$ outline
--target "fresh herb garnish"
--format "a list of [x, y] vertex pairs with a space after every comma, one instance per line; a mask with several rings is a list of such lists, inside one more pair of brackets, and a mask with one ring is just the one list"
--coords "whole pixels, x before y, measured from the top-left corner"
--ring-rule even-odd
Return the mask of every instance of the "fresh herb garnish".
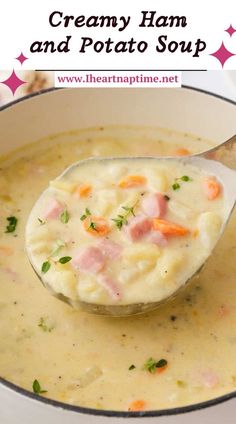
[[156, 371], [156, 360], [152, 359], [154, 358], [149, 358], [144, 365], [144, 369], [150, 372], [151, 373], [155, 373]]
[[157, 361], [151, 357], [146, 361], [146, 363], [144, 365], [144, 369], [150, 372], [151, 373], [155, 373], [157, 368], [162, 368], [166, 366], [167, 364], [167, 360], [163, 359], [161, 359], [158, 361]]
[[41, 317], [39, 322], [38, 327], [39, 327], [45, 332], [50, 332], [55, 328], [52, 326], [47, 325], [46, 321], [44, 317]]
[[166, 366], [167, 366], [167, 360], [163, 359], [160, 359], [156, 364], [156, 368], [162, 368]]
[[[42, 265], [41, 270], [44, 274], [48, 272], [51, 267], [51, 263], [50, 260], [53, 260], [52, 258], [58, 255], [60, 251], [66, 244], [65, 242], [59, 239], [59, 240], [56, 241], [56, 245], [55, 247], [50, 254], [47, 260]], [[69, 256], [63, 256], [65, 257], [61, 257], [58, 261], [54, 261], [54, 263], [58, 262], [62, 264], [66, 264], [68, 262], [73, 258]]]
[[65, 224], [68, 223], [68, 222], [70, 218], [70, 217], [69, 213], [67, 209], [66, 209], [61, 213], [60, 218], [61, 222]]
[[188, 176], [185, 175], [180, 178], [182, 181], [188, 182], [186, 181], [191, 181], [191, 178]]
[[180, 188], [180, 184], [179, 183], [175, 183], [172, 185], [172, 189], [175, 190], [181, 189]]
[[118, 217], [111, 220], [114, 222], [115, 222], [115, 224], [120, 231], [123, 225], [127, 225], [128, 222], [126, 218], [122, 215], [118, 215]]
[[175, 179], [175, 183], [173, 183], [172, 188], [173, 190], [177, 190], [180, 189], [181, 186], [179, 182], [181, 181], [188, 182], [193, 180], [188, 176], [186, 175], [181, 176], [183, 177], [177, 178]]
[[72, 257], [68, 256], [64, 256], [66, 257], [61, 257], [58, 262], [61, 264], [65, 264], [69, 262], [70, 260], [71, 262]]
[[85, 212], [80, 218], [81, 221], [84, 221], [87, 217], [91, 215], [91, 213], [89, 209], [87, 208], [85, 208]]
[[139, 202], [138, 200], [132, 207], [122, 206], [122, 210], [123, 209], [127, 212], [123, 215], [119, 214], [117, 217], [117, 218], [112, 219], [113, 222], [115, 222], [115, 224], [120, 231], [123, 226], [128, 224], [128, 222], [127, 218], [131, 215], [135, 216], [134, 210], [137, 205]]
[[49, 261], [45, 261], [42, 265], [41, 271], [44, 273], [47, 273], [49, 270], [51, 266], [50, 262]]
[[5, 233], [11, 233], [15, 231], [18, 221], [18, 220], [15, 216], [11, 216], [6, 218], [8, 222], [8, 226], [7, 224]]
[[136, 205], [132, 206], [134, 207], [130, 207], [123, 206], [122, 208], [129, 213], [130, 213], [134, 216], [135, 216], [134, 209], [134, 208]]
[[96, 223], [95, 223], [91, 221], [88, 227], [88, 231], [90, 229], [97, 231], [98, 231], [96, 227]]
[[59, 239], [58, 239], [55, 244], [55, 247], [50, 254], [50, 257], [54, 257], [57, 256], [60, 251], [64, 246], [65, 248], [66, 243], [63, 241]]
[[38, 218], [39, 223], [42, 225], [43, 225], [47, 222], [44, 221], [40, 218]]
[[[98, 229], [96, 227], [96, 223], [92, 221], [92, 216], [89, 221], [89, 224], [87, 228], [85, 229], [88, 230], [98, 231]], [[91, 216], [91, 211], [87, 208], [85, 208], [85, 212], [80, 218], [81, 221], [83, 221]]]
[[42, 390], [39, 382], [36, 378], [33, 382], [32, 386], [33, 390], [34, 393], [36, 394], [40, 394], [47, 393], [47, 391], [46, 390]]
[[136, 366], [132, 364], [133, 365], [129, 365], [131, 366], [127, 369], [132, 370], [136, 368]]

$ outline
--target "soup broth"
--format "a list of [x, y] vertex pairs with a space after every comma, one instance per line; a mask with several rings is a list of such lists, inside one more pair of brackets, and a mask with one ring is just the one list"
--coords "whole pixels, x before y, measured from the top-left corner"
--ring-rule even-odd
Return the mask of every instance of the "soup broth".
[[213, 143], [193, 136], [160, 129], [130, 128], [96, 128], [56, 136], [36, 142], [2, 159], [0, 170], [0, 334], [0, 376], [28, 390], [49, 398], [70, 404], [100, 409], [125, 410], [174, 408], [207, 400], [235, 390], [236, 384], [236, 338], [234, 326], [236, 322], [236, 287], [235, 283], [236, 257], [235, 227], [236, 217], [234, 213], [223, 237], [202, 273], [176, 299], [153, 312], [138, 316], [122, 318], [103, 317], [73, 310], [70, 306], [54, 298], [42, 285], [30, 266], [25, 250], [24, 232], [29, 213], [38, 197], [48, 185], [48, 181], [53, 179], [73, 162], [93, 156], [115, 156], [162, 155], [194, 153], [213, 147]]

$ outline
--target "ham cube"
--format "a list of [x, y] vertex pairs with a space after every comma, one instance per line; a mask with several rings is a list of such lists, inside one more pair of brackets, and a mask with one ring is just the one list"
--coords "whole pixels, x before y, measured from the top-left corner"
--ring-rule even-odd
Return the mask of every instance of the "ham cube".
[[119, 300], [122, 298], [121, 292], [116, 281], [111, 277], [107, 275], [102, 275], [98, 280], [98, 282], [108, 293], [112, 300], [118, 301]]
[[46, 210], [44, 214], [44, 218], [47, 219], [54, 219], [58, 218], [63, 211], [64, 209], [64, 205], [55, 199], [53, 199], [47, 206]]
[[135, 217], [128, 223], [128, 224], [124, 226], [124, 230], [128, 236], [132, 241], [136, 241], [141, 239], [150, 232], [150, 231], [152, 227], [152, 223], [150, 219], [143, 215], [139, 215]]
[[212, 388], [216, 386], [219, 382], [219, 378], [215, 373], [210, 370], [206, 370], [202, 372], [201, 375], [202, 384], [207, 388]]
[[87, 247], [76, 255], [72, 260], [72, 266], [76, 269], [94, 274], [98, 273], [100, 271], [104, 268], [105, 264], [105, 258], [101, 251], [97, 248], [92, 246], [88, 247]]
[[165, 236], [159, 231], [154, 231], [150, 233], [147, 238], [147, 241], [161, 247], [166, 247], [168, 243], [168, 242]]
[[142, 207], [143, 211], [148, 217], [153, 218], [160, 218], [164, 216], [166, 212], [167, 208], [167, 202], [164, 196], [160, 193], [154, 193], [144, 197], [142, 200]]
[[122, 247], [121, 245], [113, 241], [104, 238], [97, 246], [100, 249], [104, 256], [112, 260], [118, 259], [121, 255]]

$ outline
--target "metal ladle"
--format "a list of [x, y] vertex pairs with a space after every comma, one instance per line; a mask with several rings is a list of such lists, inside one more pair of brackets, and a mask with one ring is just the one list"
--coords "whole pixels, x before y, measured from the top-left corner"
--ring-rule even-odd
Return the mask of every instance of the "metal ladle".
[[[236, 135], [221, 144], [205, 152], [198, 154], [181, 158], [171, 157], [164, 157], [164, 161], [178, 161], [187, 165], [193, 165], [206, 172], [219, 178], [224, 188], [224, 195], [226, 199], [225, 214], [225, 219], [223, 223], [218, 241], [223, 234], [236, 202]], [[155, 309], [167, 301], [176, 297], [179, 292], [201, 271], [207, 260], [212, 255], [213, 249], [206, 260], [191, 277], [170, 296], [165, 298], [158, 302], [140, 303], [125, 305], [104, 305], [88, 303], [78, 300], [75, 301], [61, 294], [53, 292], [51, 287], [43, 280], [41, 276], [37, 274], [45, 287], [51, 291], [53, 295], [69, 304], [76, 309], [81, 309], [91, 313], [104, 315], [117, 316], [127, 316], [147, 312]], [[73, 164], [62, 173], [61, 178], [70, 173], [75, 167], [82, 166], [89, 161], [95, 163], [103, 161], [123, 161], [130, 160], [130, 157], [114, 157], [109, 158], [90, 158]], [[154, 161], [163, 160], [163, 158], [149, 157], [135, 157], [134, 160], [137, 161], [141, 160]]]

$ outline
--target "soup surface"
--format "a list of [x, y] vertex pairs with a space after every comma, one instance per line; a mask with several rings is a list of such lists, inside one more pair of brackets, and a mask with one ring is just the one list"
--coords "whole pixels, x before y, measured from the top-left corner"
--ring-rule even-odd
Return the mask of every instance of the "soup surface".
[[199, 277], [173, 301], [152, 313], [128, 318], [112, 318], [92, 315], [74, 310], [68, 305], [54, 298], [42, 285], [30, 266], [24, 247], [24, 235], [27, 218], [36, 200], [49, 183], [74, 161], [93, 156], [181, 155], [209, 149], [213, 143], [189, 135], [158, 129], [101, 128], [59, 135], [36, 143], [12, 154], [1, 161], [0, 174], [0, 337], [0, 376], [39, 395], [76, 405], [101, 409], [128, 410], [172, 408], [207, 400], [235, 390], [236, 386], [236, 367], [235, 363], [236, 345], [236, 294], [235, 275], [236, 269], [235, 214], [231, 219], [228, 227], [214, 254]]
[[157, 302], [172, 295], [180, 287], [199, 269], [212, 249], [218, 237], [224, 217], [224, 203], [223, 188], [214, 175], [208, 175], [200, 168], [181, 161], [134, 159], [99, 161], [91, 160], [79, 163], [51, 182], [49, 188], [42, 194], [31, 212], [26, 229], [26, 247], [32, 264], [45, 285], [60, 295], [66, 296], [73, 305], [79, 305], [79, 301], [91, 304], [106, 305], [127, 305]]

